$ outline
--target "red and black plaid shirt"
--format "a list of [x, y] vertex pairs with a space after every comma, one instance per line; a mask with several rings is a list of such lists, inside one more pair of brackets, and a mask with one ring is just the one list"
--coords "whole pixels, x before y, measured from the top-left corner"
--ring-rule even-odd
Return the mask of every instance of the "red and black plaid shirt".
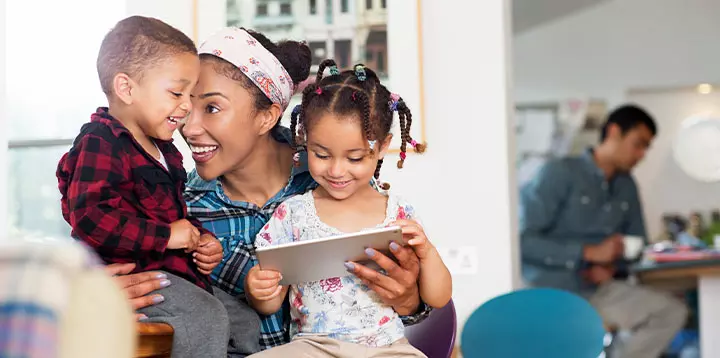
[[199, 272], [190, 255], [181, 250], [166, 249], [170, 236], [170, 223], [183, 218], [190, 220], [203, 234], [209, 234], [198, 221], [187, 216], [187, 209], [182, 195], [187, 174], [182, 165], [182, 155], [172, 143], [155, 140], [167, 163], [168, 170], [146, 152], [121, 123], [109, 115], [107, 108], [100, 108], [91, 117], [91, 121], [83, 126], [71, 149], [60, 160], [57, 171], [63, 215], [72, 228], [72, 236], [90, 245], [108, 263], [136, 263], [135, 272], [155, 270], [165, 270], [182, 277], [211, 292], [209, 278]]

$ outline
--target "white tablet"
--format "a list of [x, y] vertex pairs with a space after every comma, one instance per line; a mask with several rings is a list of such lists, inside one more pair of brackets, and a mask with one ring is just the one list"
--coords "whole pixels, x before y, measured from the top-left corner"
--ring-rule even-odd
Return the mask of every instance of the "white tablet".
[[277, 270], [283, 275], [280, 285], [289, 285], [320, 280], [329, 278], [346, 276], [350, 274], [343, 264], [348, 261], [352, 261], [378, 269], [377, 265], [367, 265], [370, 260], [364, 251], [368, 247], [373, 248], [391, 258], [395, 258], [389, 251], [389, 245], [393, 240], [400, 245], [403, 245], [401, 228], [395, 226], [329, 237], [316, 240], [300, 241], [269, 247], [260, 247], [255, 249], [261, 270]]

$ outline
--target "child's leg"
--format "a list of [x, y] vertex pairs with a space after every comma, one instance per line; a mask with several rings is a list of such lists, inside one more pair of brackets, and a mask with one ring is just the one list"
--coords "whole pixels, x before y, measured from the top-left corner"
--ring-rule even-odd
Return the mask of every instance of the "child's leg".
[[304, 336], [294, 338], [290, 343], [280, 346], [252, 355], [251, 358], [276, 358], [297, 357], [330, 358], [343, 358], [366, 357], [365, 353], [368, 348], [355, 344], [347, 343], [321, 336]]
[[164, 296], [164, 301], [159, 304], [141, 309], [137, 312], [145, 314], [149, 318], [147, 322], [161, 322], [170, 324], [174, 329], [174, 335], [172, 351], [172, 358], [194, 358], [198, 357], [223, 358], [227, 357], [228, 331], [229, 324], [227, 312], [221, 302], [211, 294], [181, 277], [165, 272], [172, 284], [168, 287], [155, 292]]
[[386, 347], [368, 348], [366, 357], [370, 358], [411, 357], [426, 358], [428, 357], [419, 350], [411, 345], [406, 338], [403, 338]]
[[260, 351], [260, 318], [256, 311], [238, 297], [235, 297], [216, 287], [213, 287], [215, 297], [219, 299], [226, 308], [228, 315], [230, 324], [229, 329], [228, 358], [236, 358], [245, 357], [249, 355]]

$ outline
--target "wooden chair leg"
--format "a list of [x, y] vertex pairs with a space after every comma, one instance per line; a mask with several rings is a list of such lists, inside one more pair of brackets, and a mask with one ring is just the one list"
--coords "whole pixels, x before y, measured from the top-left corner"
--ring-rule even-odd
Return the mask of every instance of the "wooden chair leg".
[[164, 323], [140, 323], [137, 324], [138, 344], [136, 349], [134, 358], [171, 358], [174, 331], [173, 327]]

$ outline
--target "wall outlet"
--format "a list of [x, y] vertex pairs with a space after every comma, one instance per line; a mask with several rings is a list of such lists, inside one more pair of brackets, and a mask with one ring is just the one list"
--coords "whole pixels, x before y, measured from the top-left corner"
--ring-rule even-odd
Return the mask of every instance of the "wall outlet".
[[438, 252], [452, 275], [475, 275], [478, 271], [478, 261], [477, 248], [473, 246], [464, 246], [460, 247], [451, 247], [437, 248]]

